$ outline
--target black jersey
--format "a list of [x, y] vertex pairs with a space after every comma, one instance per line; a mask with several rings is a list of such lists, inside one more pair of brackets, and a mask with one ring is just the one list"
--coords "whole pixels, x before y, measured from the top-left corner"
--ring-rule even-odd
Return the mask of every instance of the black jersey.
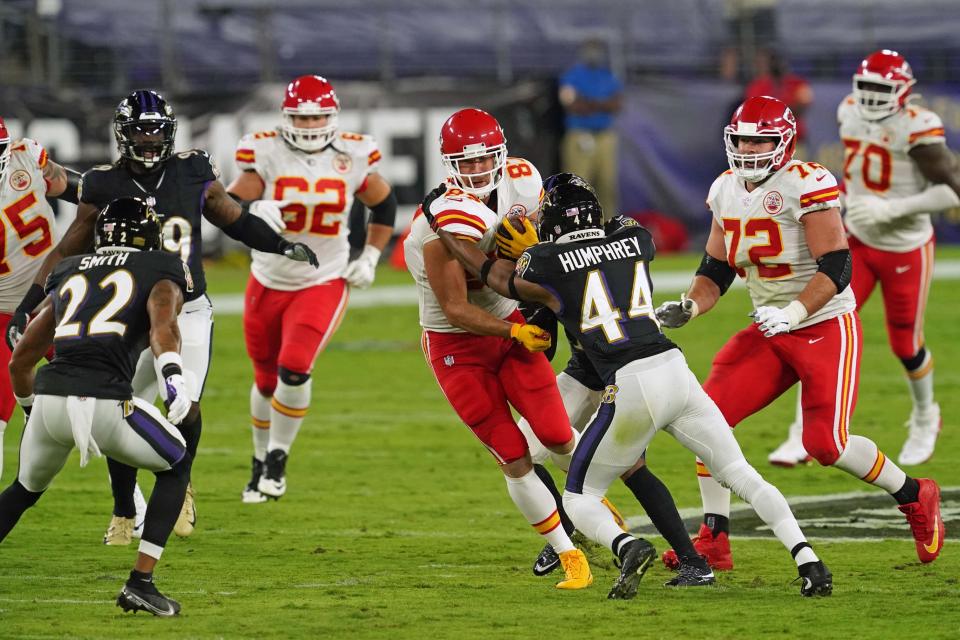
[[580, 344], [602, 380], [610, 384], [617, 370], [633, 360], [658, 354], [677, 347], [661, 331], [655, 318], [652, 303], [652, 283], [647, 269], [655, 251], [650, 232], [640, 226], [629, 226], [607, 237], [590, 241], [559, 244], [543, 243], [529, 248], [517, 262], [517, 272], [524, 279], [544, 286], [560, 300], [562, 308], [556, 316], [576, 342]]
[[125, 196], [153, 198], [153, 202], [148, 201], [156, 210], [163, 223], [164, 249], [179, 256], [190, 268], [195, 287], [187, 299], [191, 300], [202, 296], [206, 290], [202, 259], [201, 223], [205, 192], [208, 184], [220, 176], [205, 151], [191, 150], [175, 154], [163, 163], [162, 168], [149, 176], [140, 176], [130, 172], [125, 161], [95, 167], [83, 174], [80, 191], [80, 200], [101, 209], [114, 199]]
[[193, 287], [191, 273], [176, 255], [160, 251], [119, 251], [106, 253], [79, 255], [62, 260], [48, 278], [45, 291], [51, 298], [55, 313], [54, 358], [36, 374], [35, 393], [62, 396], [71, 395], [123, 400], [132, 398], [132, 379], [139, 355], [148, 344], [150, 323], [146, 302], [153, 287], [159, 280], [169, 280], [180, 286], [186, 298]]

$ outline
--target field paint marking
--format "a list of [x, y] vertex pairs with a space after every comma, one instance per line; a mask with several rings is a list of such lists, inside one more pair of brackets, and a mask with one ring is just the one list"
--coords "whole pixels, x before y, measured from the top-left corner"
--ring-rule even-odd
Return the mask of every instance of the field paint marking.
[[[396, 306], [409, 306], [418, 304], [418, 299], [415, 284], [374, 287], [369, 290], [351, 290], [348, 308], [370, 308]], [[658, 272], [654, 271], [653, 275], [654, 287], [662, 292], [683, 291], [690, 285], [693, 277], [693, 271], [666, 271]], [[211, 296], [214, 309], [217, 315], [233, 315], [242, 314], [244, 294], [219, 294]], [[960, 260], [943, 260], [936, 262], [933, 276], [934, 280], [960, 280]], [[743, 280], [738, 278], [734, 282], [732, 286], [736, 288], [745, 287]]]

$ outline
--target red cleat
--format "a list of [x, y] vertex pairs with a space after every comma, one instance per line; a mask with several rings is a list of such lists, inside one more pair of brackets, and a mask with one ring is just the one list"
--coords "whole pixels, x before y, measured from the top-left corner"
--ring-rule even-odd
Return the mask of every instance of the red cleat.
[[936, 482], [930, 479], [917, 479], [920, 487], [917, 502], [909, 503], [898, 507], [900, 511], [904, 513], [910, 526], [915, 542], [917, 554], [921, 562], [928, 563], [936, 559], [941, 551], [944, 542], [945, 530], [940, 511], [940, 489]]
[[[728, 534], [722, 531], [715, 538], [712, 531], [706, 524], [702, 524], [696, 537], [692, 539], [695, 550], [706, 559], [711, 568], [718, 570], [733, 570], [733, 564]], [[674, 549], [669, 549], [662, 554], [662, 560], [667, 569], [677, 570], [681, 564]]]

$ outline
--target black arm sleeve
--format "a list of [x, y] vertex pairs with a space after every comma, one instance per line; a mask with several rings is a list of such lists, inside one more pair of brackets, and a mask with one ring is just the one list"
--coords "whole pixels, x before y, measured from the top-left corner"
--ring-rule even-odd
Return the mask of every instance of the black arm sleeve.
[[705, 253], [700, 265], [696, 271], [696, 275], [701, 275], [710, 279], [719, 287], [721, 296], [726, 292], [736, 276], [736, 272], [727, 262], [713, 258], [710, 254]]
[[834, 282], [838, 293], [842, 292], [849, 284], [852, 276], [852, 257], [849, 249], [844, 249], [826, 253], [817, 260], [818, 266], [818, 271], [830, 278]]
[[63, 167], [66, 174], [67, 181], [67, 185], [64, 191], [59, 195], [55, 197], [57, 199], [75, 204], [79, 204], [79, 188], [82, 174], [66, 167]]
[[281, 254], [289, 243], [273, 231], [268, 224], [259, 218], [244, 211], [237, 220], [223, 227], [222, 230], [230, 237], [241, 242], [251, 248], [265, 252]]
[[15, 311], [30, 314], [46, 297], [46, 293], [44, 287], [38, 284], [33, 283], [17, 307]]
[[392, 188], [386, 198], [378, 204], [371, 207], [370, 208], [372, 214], [369, 222], [393, 227], [395, 223], [396, 213], [398, 202]]

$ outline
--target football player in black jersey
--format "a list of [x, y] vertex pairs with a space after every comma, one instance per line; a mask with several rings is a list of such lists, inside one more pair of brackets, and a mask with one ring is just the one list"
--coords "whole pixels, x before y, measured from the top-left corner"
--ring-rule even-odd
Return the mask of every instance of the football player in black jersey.
[[[191, 274], [177, 257], [162, 251], [161, 219], [142, 199], [122, 198], [111, 203], [97, 216], [94, 253], [62, 259], [48, 279], [46, 288], [51, 304], [44, 306], [13, 351], [10, 367], [14, 393], [29, 418], [21, 441], [18, 478], [0, 496], [0, 541], [11, 531], [23, 513], [36, 503], [66, 462], [75, 444], [80, 451], [80, 466], [101, 453], [156, 473], [156, 483], [149, 503], [137, 561], [116, 602], [126, 610], [144, 610], [160, 616], [176, 616], [181, 606], [158, 592], [151, 577], [180, 511], [188, 483], [192, 457], [175, 425], [190, 411], [191, 402], [183, 374], [177, 317], [185, 298], [194, 291]], [[133, 396], [132, 378], [137, 361], [146, 346], [155, 354], [167, 391], [167, 418], [149, 402]], [[53, 344], [56, 356], [34, 375], [34, 368]]]
[[[177, 123], [173, 108], [155, 91], [137, 90], [119, 103], [114, 118], [114, 131], [120, 156], [116, 163], [93, 168], [83, 175], [77, 216], [58, 245], [47, 256], [33, 286], [21, 302], [8, 327], [7, 340], [14, 343], [25, 326], [29, 314], [44, 297], [42, 282], [61, 259], [85, 251], [91, 245], [97, 211], [113, 199], [124, 196], [145, 198], [158, 212], [163, 224], [163, 249], [180, 257], [189, 266], [195, 288], [187, 295], [180, 321], [184, 347], [184, 367], [188, 379], [193, 406], [180, 427], [191, 455], [195, 456], [203, 424], [199, 404], [209, 367], [212, 333], [212, 307], [208, 298], [202, 262], [201, 221], [204, 217], [231, 237], [253, 248], [317, 265], [316, 255], [304, 243], [292, 243], [282, 238], [262, 219], [248, 212], [250, 203], [237, 202], [228, 195], [207, 153], [196, 149], [174, 154], [174, 141]], [[104, 542], [110, 544], [129, 545], [134, 530], [136, 470], [112, 460], [108, 462], [114, 494], [114, 512]], [[151, 400], [157, 395], [154, 357], [146, 350], [137, 368], [134, 386], [136, 395]], [[196, 517], [191, 485], [174, 532], [184, 537], [192, 532]]]
[[[610, 549], [621, 559], [621, 573], [607, 597], [620, 599], [635, 597], [639, 581], [656, 556], [651, 544], [622, 531], [600, 499], [617, 476], [627, 477], [641, 466], [646, 447], [657, 431], [664, 429], [690, 450], [709, 457], [702, 458], [713, 474], [751, 505], [794, 557], [802, 580], [801, 595], [830, 595], [833, 578], [807, 542], [783, 496], [748, 464], [720, 411], [701, 388], [678, 348], [661, 333], [653, 308], [649, 264], [655, 253], [650, 232], [636, 224], [606, 236], [600, 206], [589, 189], [573, 184], [559, 185], [546, 195], [538, 224], [539, 243], [528, 247], [516, 263], [488, 257], [474, 246], [440, 230], [440, 240], [471, 274], [502, 295], [547, 305], [575, 338], [606, 385], [601, 404], [575, 450], [562, 500], [576, 527]], [[689, 564], [667, 585], [711, 580], [710, 568]], [[532, 224], [524, 217], [525, 234], [503, 224], [505, 234], [515, 238], [531, 235]]]

